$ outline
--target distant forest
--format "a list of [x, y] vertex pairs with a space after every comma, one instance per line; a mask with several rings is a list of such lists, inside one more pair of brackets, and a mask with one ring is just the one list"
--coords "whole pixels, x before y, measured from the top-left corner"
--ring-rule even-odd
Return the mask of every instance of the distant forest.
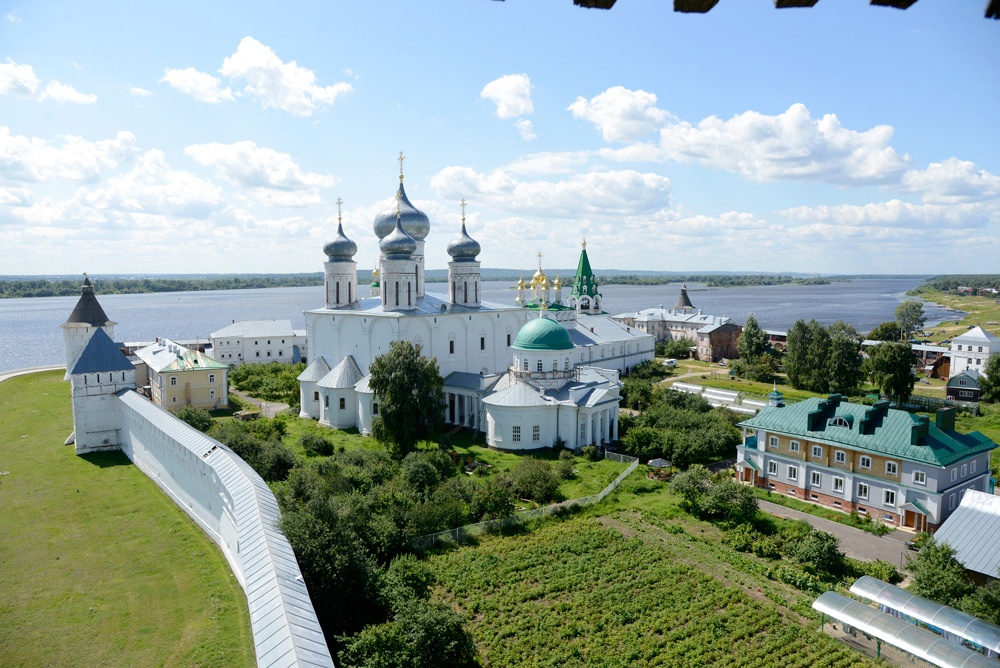
[[[96, 294], [129, 294], [165, 292], [273, 288], [282, 287], [318, 286], [323, 284], [323, 275], [318, 272], [306, 274], [253, 274], [196, 276], [116, 277], [91, 278]], [[608, 272], [597, 275], [600, 285], [659, 285], [682, 282], [703, 284], [708, 287], [732, 287], [794, 284], [801, 285], [822, 285], [849, 279], [848, 277], [810, 277], [764, 274], [673, 274]], [[13, 277], [0, 278], [0, 298], [23, 298], [79, 295], [83, 277]], [[513, 287], [523, 275], [509, 270], [483, 269], [483, 279], [489, 281], [509, 281]], [[447, 270], [428, 270], [425, 279], [430, 283], [444, 283], [447, 279]], [[358, 271], [359, 284], [366, 285], [371, 279], [370, 270]], [[567, 274], [562, 284], [568, 289], [573, 285], [572, 272]], [[551, 271], [550, 278], [561, 274], [557, 271]]]
[[1000, 274], [981, 274], [961, 275], [943, 275], [932, 278], [922, 285], [914, 289], [910, 293], [917, 294], [929, 292], [958, 292], [959, 287], [970, 288], [974, 290], [1000, 288]]

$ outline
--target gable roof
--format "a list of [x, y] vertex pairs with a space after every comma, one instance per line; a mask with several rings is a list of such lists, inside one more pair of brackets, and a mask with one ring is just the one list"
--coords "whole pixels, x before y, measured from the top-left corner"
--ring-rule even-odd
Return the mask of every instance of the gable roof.
[[236, 322], [210, 334], [210, 338], [231, 337], [279, 337], [283, 336], [288, 337], [297, 336], [290, 320], [265, 320]]
[[135, 355], [157, 373], [194, 371], [207, 369], [222, 370], [229, 369], [228, 365], [217, 361], [200, 352], [191, 350], [168, 339], [162, 339], [157, 342], [136, 351]]
[[947, 388], [960, 387], [974, 389], [981, 389], [980, 384], [980, 375], [975, 369], [968, 369], [949, 378], [946, 385]]
[[[799, 437], [818, 443], [843, 446], [871, 453], [942, 467], [964, 458], [996, 448], [997, 444], [979, 432], [963, 434], [953, 431], [943, 431], [932, 423], [925, 424], [926, 434], [915, 444], [911, 443], [915, 427], [920, 430], [921, 419], [905, 411], [887, 408], [887, 402], [881, 412], [876, 407], [839, 401], [835, 395], [829, 400], [812, 398], [784, 407], [764, 407], [756, 416], [740, 422], [738, 426]], [[830, 426], [829, 419], [843, 416], [846, 426]], [[862, 422], [875, 427], [865, 431]], [[814, 429], [809, 428], [811, 422]]]
[[93, 373], [134, 370], [134, 366], [114, 343], [104, 329], [96, 329], [84, 349], [72, 364], [72, 368], [67, 372], [71, 374]]
[[956, 557], [967, 569], [995, 578], [1000, 577], [1000, 497], [970, 489], [965, 491], [960, 504], [935, 533], [935, 539], [939, 542], [946, 543], [956, 550]]
[[952, 344], [976, 342], [977, 343], [1000, 344], [1000, 338], [986, 331], [981, 326], [977, 326], [952, 339]]

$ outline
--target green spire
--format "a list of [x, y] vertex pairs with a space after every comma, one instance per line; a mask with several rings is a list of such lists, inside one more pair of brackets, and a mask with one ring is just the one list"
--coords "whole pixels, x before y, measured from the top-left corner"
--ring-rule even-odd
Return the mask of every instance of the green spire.
[[586, 241], [582, 241], [582, 248], [571, 294], [576, 297], [587, 296], [592, 298], [600, 295], [596, 278], [592, 271], [586, 249]]

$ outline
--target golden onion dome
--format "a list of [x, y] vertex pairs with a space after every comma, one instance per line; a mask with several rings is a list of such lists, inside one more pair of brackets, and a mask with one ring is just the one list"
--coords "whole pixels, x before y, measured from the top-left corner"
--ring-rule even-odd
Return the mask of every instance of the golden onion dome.
[[553, 287], [556, 288], [561, 288], [562, 286], [561, 279], [557, 276], [553, 283]]
[[520, 278], [517, 284], [517, 288], [521, 290], [525, 289], [526, 285], [523, 279], [524, 278]]
[[371, 274], [373, 278], [377, 278], [379, 276], [379, 272], [378, 268], [374, 268], [371, 273]]
[[533, 276], [533, 282], [539, 282], [547, 277], [540, 266]]

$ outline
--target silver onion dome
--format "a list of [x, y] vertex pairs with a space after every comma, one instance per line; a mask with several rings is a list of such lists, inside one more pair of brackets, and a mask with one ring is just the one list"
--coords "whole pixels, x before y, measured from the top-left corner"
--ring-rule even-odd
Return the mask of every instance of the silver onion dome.
[[343, 232], [342, 223], [338, 223], [338, 229], [335, 238], [325, 244], [322, 251], [328, 256], [329, 261], [334, 262], [351, 261], [357, 250], [357, 244], [348, 238]]
[[[411, 204], [406, 195], [402, 182], [401, 181], [396, 195], [399, 204], [398, 212], [402, 228], [413, 240], [422, 241], [427, 237], [430, 229], [429, 217]], [[374, 232], [380, 240], [391, 234], [396, 225], [397, 213], [397, 207], [394, 206], [375, 217], [373, 225]]]
[[475, 261], [476, 257], [481, 251], [481, 245], [469, 236], [467, 232], [465, 222], [463, 221], [460, 235], [447, 245], [447, 253], [457, 262], [466, 262]]
[[387, 259], [408, 259], [416, 249], [416, 241], [402, 228], [401, 215], [396, 217], [396, 223], [391, 233], [381, 239], [379, 245], [380, 249]]

